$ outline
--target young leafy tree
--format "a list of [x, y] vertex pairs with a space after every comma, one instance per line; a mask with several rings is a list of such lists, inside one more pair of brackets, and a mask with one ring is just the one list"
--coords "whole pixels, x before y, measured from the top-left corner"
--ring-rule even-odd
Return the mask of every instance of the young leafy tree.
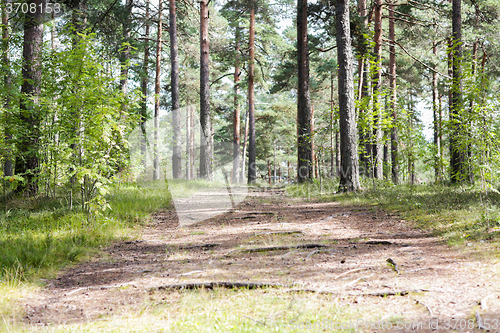
[[349, 18], [349, 0], [338, 0], [336, 8], [336, 17], [338, 60], [339, 69], [338, 72], [338, 84], [340, 123], [341, 166], [339, 192], [357, 191], [360, 187], [359, 178], [359, 171], [357, 147], [357, 130], [354, 103], [353, 60], [353, 56], [351, 46], [350, 19]]
[[[24, 191], [28, 195], [33, 196], [38, 193], [38, 176], [40, 172], [39, 157], [39, 146], [41, 113], [39, 103], [39, 97], [41, 93], [42, 59], [43, 34], [44, 14], [37, 10], [33, 13], [27, 12], [24, 19], [23, 66], [22, 74], [23, 78], [23, 83], [21, 89], [22, 98], [21, 96], [19, 123], [22, 129], [17, 144], [17, 149], [18, 153], [15, 164], [16, 174], [25, 177], [26, 182], [17, 188], [18, 192]], [[46, 0], [30, 0], [28, 4], [30, 7], [33, 3], [38, 9], [39, 7], [45, 8]]]

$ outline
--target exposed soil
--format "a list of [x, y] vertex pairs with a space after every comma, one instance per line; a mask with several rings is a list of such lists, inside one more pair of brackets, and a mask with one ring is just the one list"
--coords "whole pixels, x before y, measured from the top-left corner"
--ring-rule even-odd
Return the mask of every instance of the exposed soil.
[[[127, 308], [140, 307], [151, 288], [172, 284], [199, 282], [257, 282], [285, 284], [288, 289], [312, 290], [337, 295], [341, 304], [348, 304], [368, 318], [378, 317], [383, 320], [400, 316], [406, 321], [418, 321], [426, 323], [419, 332], [448, 331], [446, 322], [457, 324], [457, 331], [469, 332], [478, 331], [478, 327], [460, 329], [461, 320], [473, 319], [477, 311], [482, 319], [500, 320], [500, 263], [494, 259], [480, 260], [474, 253], [475, 245], [460, 250], [448, 248], [439, 238], [411, 227], [409, 223], [374, 206], [347, 206], [334, 202], [306, 202], [288, 198], [279, 190], [269, 190], [262, 192], [254, 192], [233, 211], [192, 226], [179, 227], [174, 211], [156, 213], [153, 223], [145, 228], [141, 238], [135, 241], [117, 243], [104, 250], [101, 256], [62, 272], [58, 278], [50, 281], [42, 292], [26, 302], [25, 322], [32, 325], [53, 325], [94, 321]], [[300, 248], [291, 245], [318, 244], [323, 247]], [[440, 322], [438, 331], [428, 327], [428, 322]], [[276, 250], [247, 251], [251, 249], [273, 246]], [[396, 266], [387, 262], [389, 257]]]

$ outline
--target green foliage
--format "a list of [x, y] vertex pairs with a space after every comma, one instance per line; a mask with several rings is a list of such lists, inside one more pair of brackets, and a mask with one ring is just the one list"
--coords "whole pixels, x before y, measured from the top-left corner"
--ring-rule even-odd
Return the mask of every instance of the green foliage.
[[12, 269], [16, 271], [16, 280], [30, 280], [38, 276], [44, 276], [69, 263], [79, 260], [85, 255], [115, 240], [122, 238], [126, 234], [134, 234], [131, 229], [148, 221], [150, 214], [161, 209], [168, 209], [171, 204], [170, 194], [167, 189], [145, 188], [131, 184], [114, 187], [104, 198], [109, 202], [109, 210], [97, 216], [90, 222], [86, 213], [71, 210], [65, 199], [42, 198], [27, 200], [16, 199], [9, 202], [7, 210], [0, 215], [0, 283], [12, 278]]

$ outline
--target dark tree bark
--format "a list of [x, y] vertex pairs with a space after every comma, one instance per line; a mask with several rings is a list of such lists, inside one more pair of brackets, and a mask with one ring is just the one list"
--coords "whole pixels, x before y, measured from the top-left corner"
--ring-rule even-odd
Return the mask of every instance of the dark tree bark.
[[[438, 183], [442, 182], [441, 165], [441, 158], [440, 154], [441, 150], [440, 131], [440, 119], [438, 103], [438, 79], [436, 71], [437, 71], [437, 61], [434, 66], [434, 70], [435, 70], [432, 74], [432, 95], [433, 103], [432, 101], [433, 111], [433, 121], [434, 139], [433, 141], [435, 149], [434, 165], [435, 175], [435, 182]], [[437, 59], [438, 52], [437, 47], [437, 43], [433, 40], [433, 52]]]
[[298, 64], [298, 114], [297, 118], [298, 122], [297, 126], [298, 130], [298, 162], [297, 166], [298, 178], [299, 183], [304, 182], [313, 177], [312, 163], [312, 139], [311, 124], [312, 126], [311, 115], [310, 88], [309, 83], [309, 66], [308, 43], [307, 10], [307, 0], [297, 0], [297, 42]]
[[180, 109], [179, 86], [179, 71], [178, 50], [177, 37], [176, 14], [176, 7], [175, 0], [169, 0], [169, 9], [170, 15], [169, 20], [170, 24], [169, 28], [170, 40], [171, 77], [171, 87], [172, 109], [173, 144], [173, 153], [172, 160], [173, 178], [177, 179], [181, 178], [182, 169], [181, 146], [181, 138]]
[[389, 73], [389, 79], [390, 101], [389, 101], [393, 123], [391, 130], [391, 168], [392, 180], [394, 184], [399, 184], [399, 171], [398, 148], [398, 140], [397, 117], [397, 110], [396, 103], [397, 99], [396, 86], [396, 58], [395, 43], [394, 7], [394, 3], [391, 1], [389, 5], [389, 38], [391, 42], [389, 49], [390, 56]]
[[353, 62], [353, 56], [351, 46], [350, 19], [349, 18], [349, 0], [338, 0], [336, 8], [336, 19], [338, 58], [338, 82], [339, 100], [340, 122], [341, 165], [340, 180], [339, 191], [355, 191], [360, 188], [357, 146], [357, 130], [354, 101]]
[[5, 72], [2, 74], [6, 93], [7, 92], [4, 105], [5, 110], [4, 113], [4, 140], [8, 148], [6, 151], [3, 168], [3, 172], [4, 176], [13, 176], [13, 166], [12, 153], [10, 148], [12, 136], [11, 133], [10, 104], [11, 100], [8, 92], [11, 86], [11, 80], [9, 50], [9, 38], [10, 40], [8, 25], [8, 14], [6, 8], [7, 0], [4, 0], [2, 8], [2, 50], [3, 54], [2, 59]]
[[211, 135], [212, 137], [210, 120], [209, 77], [209, 46], [208, 23], [209, 18], [208, 1], [206, 0], [201, 0], [200, 3], [200, 122], [201, 126], [200, 161], [200, 178], [211, 179], [212, 175], [211, 164]]
[[[131, 29], [131, 22], [132, 4], [133, 6], [132, 0], [127, 0], [125, 5], [122, 26], [122, 38], [124, 45], [123, 44], [120, 57], [121, 67], [120, 88], [125, 96], [128, 92], [128, 77], [129, 71], [130, 51]], [[124, 104], [123, 108], [127, 107]]]
[[162, 1], [159, 1], [158, 22], [158, 26], [156, 46], [156, 66], [155, 89], [155, 102], [154, 119], [154, 123], [153, 164], [153, 180], [159, 180], [160, 178], [159, 158], [158, 145], [158, 139], [159, 120], [160, 98], [160, 87], [161, 65], [162, 39]]
[[146, 133], [146, 128], [145, 126], [147, 118], [147, 108], [148, 86], [148, 76], [150, 50], [149, 49], [150, 21], [150, 14], [149, 9], [150, 1], [146, 0], [145, 27], [144, 54], [142, 74], [141, 81], [141, 90], [143, 97], [141, 103], [140, 115], [139, 124], [141, 131], [142, 136], [140, 141], [141, 161], [142, 165], [146, 166], [146, 150], [147, 146]]
[[374, 114], [373, 135], [373, 161], [374, 177], [381, 180], [383, 176], [383, 165], [382, 161], [383, 155], [382, 146], [381, 111], [379, 106], [381, 89], [381, 56], [382, 34], [382, 0], [375, 0], [374, 7], [374, 25], [375, 31], [374, 40], [375, 44], [374, 49], [374, 53], [376, 68], [372, 79], [373, 81], [373, 110]]
[[249, 52], [248, 75], [248, 97], [249, 111], [248, 115], [249, 129], [249, 138], [248, 175], [248, 184], [253, 184], [256, 180], [256, 153], [255, 122], [255, 108], [254, 75], [255, 49], [255, 8], [253, 5], [250, 10], [249, 39]]
[[[21, 89], [22, 98], [20, 104], [20, 127], [24, 130], [18, 141], [18, 154], [15, 167], [17, 174], [26, 177], [26, 183], [17, 188], [18, 192], [24, 191], [28, 195], [35, 196], [38, 192], [39, 157], [40, 120], [41, 120], [38, 97], [41, 95], [41, 82], [42, 68], [41, 63], [43, 40], [43, 32], [44, 14], [38, 10], [33, 13], [29, 12], [25, 14], [24, 27], [23, 58], [24, 62], [22, 71], [23, 81]], [[46, 0], [30, 0], [27, 5], [35, 4], [38, 9], [40, 7], [45, 8]]]
[[451, 103], [450, 118], [453, 128], [453, 133], [450, 138], [450, 151], [451, 182], [456, 183], [463, 182], [468, 180], [467, 154], [467, 150], [464, 138], [465, 132], [461, 122], [463, 104], [462, 97], [462, 71], [461, 64], [462, 52], [461, 9], [461, 0], [452, 0], [453, 13], [452, 24], [452, 37], [451, 41], [452, 45], [452, 72], [453, 76], [451, 91]]
[[233, 125], [233, 163], [232, 182], [236, 184], [239, 180], [240, 172], [239, 174], [240, 158], [240, 117], [239, 94], [240, 68], [239, 52], [240, 54], [240, 29], [237, 25], [235, 35], [235, 40], [236, 62], [234, 70], [234, 102]]

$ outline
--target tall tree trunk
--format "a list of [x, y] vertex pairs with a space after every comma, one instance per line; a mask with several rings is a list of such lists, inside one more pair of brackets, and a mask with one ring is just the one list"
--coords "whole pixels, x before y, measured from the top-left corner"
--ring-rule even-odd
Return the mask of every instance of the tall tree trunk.
[[[122, 36], [124, 45], [123, 45], [120, 57], [121, 67], [120, 88], [125, 96], [128, 92], [128, 79], [130, 55], [131, 28], [131, 22], [132, 4], [133, 6], [132, 0], [126, 0], [124, 18], [122, 25]], [[123, 105], [123, 110], [127, 106]]]
[[315, 130], [314, 125], [315, 121], [314, 116], [314, 104], [311, 103], [310, 111], [311, 113], [310, 117], [311, 121], [311, 127], [310, 131], [311, 135], [310, 134], [311, 150], [311, 165], [312, 165], [310, 169], [309, 178], [315, 178], [316, 172], [316, 163], [315, 165], [316, 155], [314, 137], [314, 132]]
[[243, 145], [242, 152], [241, 156], [242, 156], [241, 160], [240, 175], [240, 181], [242, 184], [244, 180], [245, 168], [245, 163], [246, 159], [248, 142], [249, 130], [249, 110], [247, 110], [245, 117], [245, 123]]
[[256, 179], [256, 153], [255, 122], [255, 112], [254, 77], [255, 48], [255, 9], [253, 5], [250, 10], [249, 37], [249, 52], [248, 75], [248, 100], [249, 110], [248, 114], [249, 128], [249, 146], [248, 169], [248, 183], [251, 184], [255, 183]]
[[374, 40], [375, 44], [374, 49], [375, 64], [376, 68], [373, 77], [373, 110], [374, 114], [373, 135], [373, 159], [374, 177], [381, 180], [383, 176], [383, 167], [382, 158], [383, 156], [382, 147], [381, 112], [379, 102], [380, 104], [381, 84], [381, 56], [382, 34], [382, 0], [375, 0], [374, 7], [375, 5], [374, 14], [374, 25], [375, 29]]
[[309, 75], [308, 35], [307, 18], [307, 0], [297, 0], [297, 42], [298, 64], [298, 125], [298, 166], [297, 170], [298, 174], [298, 182], [301, 183], [308, 180], [313, 176], [312, 167], [313, 162], [312, 157], [311, 108], [310, 96]]
[[434, 71], [432, 74], [432, 92], [433, 120], [434, 140], [433, 140], [435, 152], [434, 160], [435, 182], [439, 184], [442, 180], [441, 169], [441, 158], [440, 154], [441, 148], [441, 144], [439, 132], [440, 132], [440, 123], [438, 105], [438, 79], [436, 71], [437, 71], [437, 57], [438, 53], [437, 48], [437, 43], [433, 40], [433, 53], [436, 58], [436, 62], [434, 65]]
[[336, 22], [337, 34], [336, 36], [338, 52], [338, 80], [340, 123], [341, 163], [340, 182], [339, 191], [355, 191], [360, 188], [357, 146], [357, 131], [355, 110], [354, 103], [353, 60], [353, 56], [351, 46], [350, 19], [349, 18], [349, 0], [338, 0], [336, 8]]
[[[387, 141], [384, 137], [383, 142], [383, 171], [384, 179], [388, 180], [389, 179], [390, 169], [389, 152], [388, 139]], [[386, 132], [385, 136], [387, 134]]]
[[169, 28], [170, 40], [171, 77], [171, 87], [172, 109], [173, 144], [173, 153], [172, 160], [173, 178], [177, 179], [181, 178], [182, 167], [181, 148], [181, 135], [180, 112], [179, 83], [179, 70], [178, 51], [177, 38], [176, 15], [176, 7], [175, 0], [169, 0], [169, 13], [170, 15], [169, 20], [170, 24]]
[[211, 161], [211, 138], [210, 109], [209, 86], [209, 46], [208, 23], [209, 17], [208, 0], [201, 0], [200, 3], [200, 122], [201, 126], [200, 145], [200, 177], [206, 179], [212, 179]]
[[[373, 172], [370, 172], [372, 156], [372, 146], [370, 143], [370, 139], [369, 128], [365, 128], [359, 127], [359, 143], [362, 148], [362, 152], [360, 155], [360, 162], [362, 166], [362, 172], [367, 177], [371, 177]], [[368, 67], [368, 61], [366, 57], [366, 50], [363, 48], [364, 53], [358, 61], [358, 73], [359, 77], [358, 98], [361, 101], [367, 101], [369, 96]], [[362, 19], [363, 28], [366, 28], [368, 24], [368, 17], [366, 0], [358, 0], [358, 8], [359, 14]], [[360, 120], [366, 118], [366, 107], [369, 105], [363, 103], [358, 112]]]
[[271, 171], [270, 161], [268, 159], [267, 163], [268, 175], [268, 184], [270, 185], [272, 184], [272, 180]]
[[187, 112], [186, 121], [186, 157], [187, 155], [186, 162], [186, 180], [190, 180], [194, 179], [194, 147], [194, 108], [188, 104], [186, 114]]
[[148, 87], [148, 79], [149, 59], [150, 53], [149, 46], [150, 24], [149, 9], [150, 1], [146, 0], [145, 27], [144, 55], [141, 82], [141, 90], [143, 97], [142, 97], [140, 113], [139, 124], [141, 131], [140, 149], [141, 153], [141, 165], [146, 166], [146, 154], [147, 142], [146, 131], [147, 109]]
[[330, 178], [333, 178], [334, 176], [338, 176], [338, 170], [335, 169], [336, 165], [336, 159], [335, 157], [338, 152], [336, 149], [337, 148], [335, 142], [336, 136], [338, 132], [338, 127], [334, 126], [335, 120], [334, 111], [335, 113], [334, 104], [334, 72], [332, 68], [331, 75], [330, 100], [330, 139], [331, 153], [330, 151], [331, 165]]
[[240, 49], [240, 29], [237, 25], [235, 35], [235, 40], [236, 62], [234, 70], [234, 97], [233, 130], [233, 163], [232, 182], [237, 183], [239, 179], [240, 153], [240, 118], [239, 95], [240, 67], [240, 59], [239, 55]]
[[399, 184], [399, 171], [398, 148], [398, 139], [397, 116], [397, 108], [396, 103], [397, 99], [396, 86], [396, 62], [395, 39], [395, 30], [394, 7], [394, 3], [392, 0], [389, 5], [389, 34], [390, 44], [389, 51], [390, 55], [389, 74], [389, 79], [390, 99], [389, 106], [391, 110], [392, 120], [393, 122], [390, 135], [391, 139], [391, 168], [392, 180], [394, 184]]
[[451, 181], [455, 183], [467, 181], [467, 160], [466, 145], [462, 143], [467, 139], [463, 137], [465, 134], [464, 129], [461, 123], [463, 103], [462, 98], [462, 70], [461, 65], [462, 49], [461, 40], [462, 36], [461, 21], [461, 0], [452, 0], [453, 15], [452, 22], [452, 54], [453, 58], [452, 65], [452, 70], [453, 76], [451, 91], [451, 107], [450, 118], [453, 128], [453, 133], [450, 138], [450, 142], [451, 154], [450, 158], [451, 174]]
[[2, 73], [4, 84], [4, 90], [6, 94], [4, 105], [4, 141], [7, 148], [3, 168], [3, 172], [4, 176], [13, 176], [13, 166], [11, 146], [12, 135], [11, 134], [11, 126], [12, 124], [10, 112], [10, 104], [11, 100], [10, 96], [11, 82], [10, 64], [9, 51], [9, 40], [10, 40], [8, 24], [8, 14], [6, 8], [7, 0], [4, 0], [2, 6], [2, 49], [3, 55], [2, 60], [4, 69], [4, 73]]
[[161, 65], [162, 39], [162, 0], [159, 3], [158, 19], [158, 23], [156, 55], [156, 66], [155, 89], [155, 102], [154, 119], [154, 123], [153, 164], [153, 180], [160, 180], [160, 160], [158, 148], [159, 142], [159, 120], [160, 98], [160, 87]]
[[[38, 99], [41, 93], [41, 84], [42, 68], [41, 63], [43, 40], [43, 32], [44, 14], [38, 10], [33, 13], [29, 11], [25, 14], [24, 25], [23, 57], [24, 63], [22, 71], [23, 83], [21, 89], [22, 98], [20, 104], [20, 127], [24, 130], [18, 141], [18, 156], [16, 159], [16, 174], [24, 176], [26, 180], [26, 183], [18, 187], [17, 192], [25, 191], [25, 194], [35, 196], [38, 192], [39, 158], [40, 120], [39, 100]], [[37, 8], [41, 7], [45, 8], [46, 0], [29, 0], [28, 6], [34, 5]], [[28, 101], [28, 96], [34, 99]]]

